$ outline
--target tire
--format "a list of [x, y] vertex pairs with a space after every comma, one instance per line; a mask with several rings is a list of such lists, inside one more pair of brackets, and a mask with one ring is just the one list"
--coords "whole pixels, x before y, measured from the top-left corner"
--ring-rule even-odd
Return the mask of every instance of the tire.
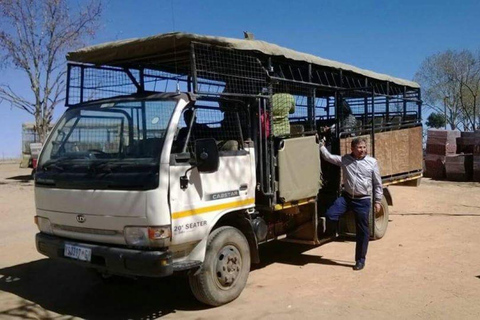
[[[382, 197], [381, 206], [381, 210], [375, 214], [375, 224], [374, 231], [371, 224], [372, 218], [373, 208], [371, 208], [369, 217], [370, 231], [371, 238], [375, 240], [380, 239], [384, 236], [387, 230], [389, 217], [389, 210], [387, 201], [385, 197]], [[345, 225], [347, 233], [356, 233], [355, 217], [353, 212], [350, 211], [345, 214]]]
[[[377, 240], [383, 238], [387, 230], [389, 219], [389, 211], [388, 204], [385, 197], [382, 197], [381, 206], [381, 208], [379, 212], [375, 214], [375, 229], [373, 235], [373, 239]], [[373, 212], [372, 210], [371, 213]]]
[[193, 295], [200, 301], [208, 305], [215, 306], [219, 306], [232, 301], [240, 295], [246, 284], [250, 269], [250, 261], [251, 263], [250, 251], [248, 242], [244, 235], [237, 229], [232, 227], [220, 227], [212, 232], [208, 238], [205, 259], [201, 269], [196, 273], [189, 275], [189, 282]]

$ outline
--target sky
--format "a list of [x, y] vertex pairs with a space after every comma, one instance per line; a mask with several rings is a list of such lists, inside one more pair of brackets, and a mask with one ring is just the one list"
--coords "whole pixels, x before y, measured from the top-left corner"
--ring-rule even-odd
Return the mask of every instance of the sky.
[[[455, 50], [469, 49], [473, 51], [480, 50], [480, 1], [428, 1], [392, 0], [388, 1], [328, 0], [301, 1], [267, 0], [245, 1], [209, 0], [195, 1], [179, 0], [102, 0], [104, 10], [95, 39], [88, 40], [88, 45], [130, 38], [143, 37], [166, 32], [177, 31], [225, 37], [243, 38], [243, 31], [253, 32], [256, 39], [277, 44], [281, 46], [400, 78], [412, 80], [425, 57], [450, 49]], [[34, 122], [34, 117], [18, 109], [13, 109], [4, 101], [0, 106], [0, 159], [21, 157], [21, 126], [23, 122]], [[14, 89], [28, 97], [29, 85], [24, 75], [11, 67], [4, 67], [0, 72], [0, 83], [8, 83]], [[54, 121], [60, 117], [65, 108], [61, 105], [56, 109]], [[66, 0], [74, 7], [82, 4], [82, 0]]]

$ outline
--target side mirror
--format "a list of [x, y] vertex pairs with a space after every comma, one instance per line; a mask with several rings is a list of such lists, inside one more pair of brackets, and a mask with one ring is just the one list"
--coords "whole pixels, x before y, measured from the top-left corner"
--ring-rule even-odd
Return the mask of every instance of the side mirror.
[[196, 167], [199, 172], [209, 173], [217, 171], [219, 166], [219, 157], [218, 148], [215, 140], [211, 138], [206, 139], [197, 139], [195, 142], [195, 160], [193, 166], [188, 169], [187, 170], [184, 175], [180, 177], [180, 186], [181, 190], [186, 190], [188, 187], [189, 180], [187, 176], [188, 171], [189, 171]]
[[217, 145], [215, 140], [211, 138], [206, 139], [197, 139], [195, 142], [195, 152], [196, 158], [197, 168], [199, 172], [209, 173], [217, 171], [219, 166], [219, 154]]

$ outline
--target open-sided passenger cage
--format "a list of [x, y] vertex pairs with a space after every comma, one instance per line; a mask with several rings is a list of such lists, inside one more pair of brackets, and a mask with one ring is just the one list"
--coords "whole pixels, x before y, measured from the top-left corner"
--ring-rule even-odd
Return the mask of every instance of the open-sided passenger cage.
[[[365, 135], [369, 138], [370, 153], [380, 159], [382, 168], [382, 177], [386, 184], [420, 177], [422, 173], [421, 144], [416, 139], [421, 138], [421, 92], [417, 83], [365, 70], [341, 63], [298, 52], [262, 41], [237, 39], [178, 33], [169, 33], [145, 38], [114, 42], [86, 48], [68, 54], [67, 105], [73, 106], [94, 100], [105, 99], [121, 95], [141, 94], [147, 92], [169, 92], [180, 91], [195, 93], [198, 99], [217, 99], [241, 101], [260, 117], [272, 112], [272, 97], [279, 93], [293, 95], [296, 109], [289, 116], [289, 122], [292, 127], [291, 135], [298, 134], [305, 135], [314, 134], [326, 126], [336, 125], [333, 147], [333, 152], [348, 152], [348, 142], [355, 136]], [[261, 157], [259, 177], [263, 194], [275, 197], [275, 139], [271, 136], [272, 124], [269, 132], [264, 132], [258, 120], [254, 125], [258, 130], [251, 137], [255, 142]], [[350, 107], [357, 123], [351, 128], [346, 128], [342, 121], [344, 117], [341, 105], [345, 100]], [[391, 143], [402, 145], [399, 156], [393, 157]], [[414, 146], [415, 152], [411, 152], [409, 145]]]

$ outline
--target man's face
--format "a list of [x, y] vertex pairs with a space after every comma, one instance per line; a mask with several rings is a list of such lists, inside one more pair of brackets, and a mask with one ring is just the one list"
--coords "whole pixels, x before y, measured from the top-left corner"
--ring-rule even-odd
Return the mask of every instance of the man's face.
[[351, 150], [355, 158], [357, 158], [357, 159], [365, 157], [367, 153], [366, 143], [362, 141], [361, 142], [351, 148]]

